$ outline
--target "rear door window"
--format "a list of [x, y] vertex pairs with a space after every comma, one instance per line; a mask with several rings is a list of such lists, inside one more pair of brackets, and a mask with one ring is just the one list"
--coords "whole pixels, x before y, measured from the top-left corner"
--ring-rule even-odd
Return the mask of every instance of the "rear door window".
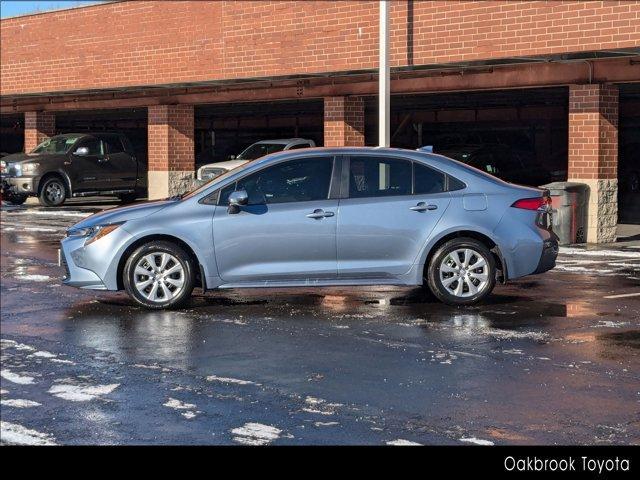
[[444, 173], [438, 171], [418, 163], [414, 163], [414, 194], [432, 194], [444, 192], [446, 183], [446, 177]]
[[100, 156], [104, 155], [104, 147], [103, 143], [100, 139], [96, 138], [89, 138], [84, 140], [80, 143], [79, 147], [87, 147], [88, 151], [87, 155]]
[[112, 154], [124, 152], [124, 147], [119, 137], [115, 136], [105, 136], [102, 141], [106, 144], [107, 153]]
[[358, 157], [350, 157], [349, 190], [349, 198], [377, 197], [407, 195], [412, 194], [412, 166], [410, 161], [379, 157]]

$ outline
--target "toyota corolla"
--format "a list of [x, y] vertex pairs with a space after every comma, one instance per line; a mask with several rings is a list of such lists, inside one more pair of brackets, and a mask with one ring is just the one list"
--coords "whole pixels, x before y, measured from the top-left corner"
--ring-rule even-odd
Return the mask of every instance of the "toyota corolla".
[[234, 288], [357, 285], [422, 285], [443, 302], [459, 306], [476, 303], [491, 293], [497, 281], [503, 282], [553, 269], [558, 251], [557, 237], [549, 228], [549, 208], [545, 190], [510, 184], [474, 168], [440, 155], [397, 149], [365, 148], [316, 148], [271, 154], [227, 172], [182, 197], [117, 208], [92, 215], [70, 228], [61, 243], [61, 262], [66, 268], [65, 285], [98, 290], [125, 290], [135, 302], [153, 309], [176, 307], [187, 301], [196, 286], [204, 290]]

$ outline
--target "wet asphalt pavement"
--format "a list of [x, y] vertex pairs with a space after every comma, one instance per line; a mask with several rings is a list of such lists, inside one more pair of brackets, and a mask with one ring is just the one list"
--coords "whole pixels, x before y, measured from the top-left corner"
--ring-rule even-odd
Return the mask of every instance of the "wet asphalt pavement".
[[190, 305], [181, 311], [151, 312], [133, 305], [123, 293], [82, 291], [60, 285], [56, 246], [65, 229], [97, 208], [73, 205], [59, 210], [2, 206], [1, 315], [2, 362], [1, 397], [2, 443], [115, 444], [405, 444], [640, 444], [640, 296], [617, 296], [640, 292], [640, 247], [604, 251], [563, 249], [557, 270], [497, 287], [489, 301], [471, 308], [446, 307], [416, 289], [396, 288], [265, 289], [196, 293]]

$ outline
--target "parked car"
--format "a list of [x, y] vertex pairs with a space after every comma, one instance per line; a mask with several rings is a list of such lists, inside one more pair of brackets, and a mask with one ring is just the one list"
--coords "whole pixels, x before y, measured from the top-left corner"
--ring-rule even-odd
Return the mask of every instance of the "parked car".
[[71, 227], [62, 241], [60, 259], [66, 270], [64, 284], [88, 289], [125, 290], [136, 303], [154, 309], [180, 306], [197, 286], [207, 289], [270, 287], [352, 285], [427, 285], [437, 298], [452, 305], [468, 305], [482, 300], [493, 290], [496, 280], [505, 281], [553, 269], [558, 250], [557, 237], [547, 228], [548, 200], [544, 190], [513, 185], [447, 157], [407, 150], [364, 148], [318, 148], [272, 154], [231, 170], [182, 197], [107, 210], [87, 218]]
[[477, 168], [506, 181], [526, 185], [536, 186], [548, 183], [554, 178], [549, 172], [535, 161], [534, 153], [524, 150], [517, 150], [502, 144], [468, 144], [452, 146], [439, 150], [435, 152], [455, 159]]
[[209, 180], [221, 175], [226, 172], [244, 164], [268, 154], [282, 151], [306, 148], [315, 147], [315, 142], [311, 140], [299, 138], [293, 138], [289, 139], [284, 139], [260, 141], [253, 144], [247, 148], [235, 158], [233, 155], [229, 161], [212, 163], [204, 165], [197, 170], [197, 180]]
[[44, 141], [31, 152], [8, 155], [2, 159], [2, 181], [4, 194], [15, 203], [22, 203], [30, 196], [37, 196], [41, 204], [50, 207], [62, 205], [68, 197], [103, 195], [113, 195], [126, 202], [133, 201], [146, 187], [146, 168], [137, 160], [130, 142], [123, 134], [99, 132], [101, 133], [73, 133], [54, 136]]

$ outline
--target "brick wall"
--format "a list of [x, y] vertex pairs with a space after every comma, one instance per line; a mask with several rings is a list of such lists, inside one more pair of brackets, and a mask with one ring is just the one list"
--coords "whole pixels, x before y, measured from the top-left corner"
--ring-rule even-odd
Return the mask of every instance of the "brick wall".
[[158, 105], [149, 107], [148, 112], [148, 167], [150, 171], [194, 171], [194, 161], [194, 111], [192, 105]]
[[[1, 20], [0, 25], [1, 95], [10, 94], [270, 76], [373, 68], [377, 66], [378, 1], [231, 1], [214, 2], [119, 2]], [[391, 7], [391, 43], [392, 65], [425, 64], [504, 57], [516, 55], [532, 55], [640, 46], [640, 1], [546, 1], [527, 2], [505, 1], [418, 1], [394, 0]]]
[[569, 92], [569, 177], [577, 179], [612, 179], [617, 178], [618, 132], [618, 88], [614, 85], [571, 85]]
[[360, 97], [328, 97], [324, 99], [324, 147], [345, 146], [364, 146], [364, 100]]
[[29, 152], [35, 148], [41, 142], [55, 134], [55, 114], [51, 112], [26, 112], [24, 118], [25, 123], [24, 138], [24, 144], [25, 152]]

